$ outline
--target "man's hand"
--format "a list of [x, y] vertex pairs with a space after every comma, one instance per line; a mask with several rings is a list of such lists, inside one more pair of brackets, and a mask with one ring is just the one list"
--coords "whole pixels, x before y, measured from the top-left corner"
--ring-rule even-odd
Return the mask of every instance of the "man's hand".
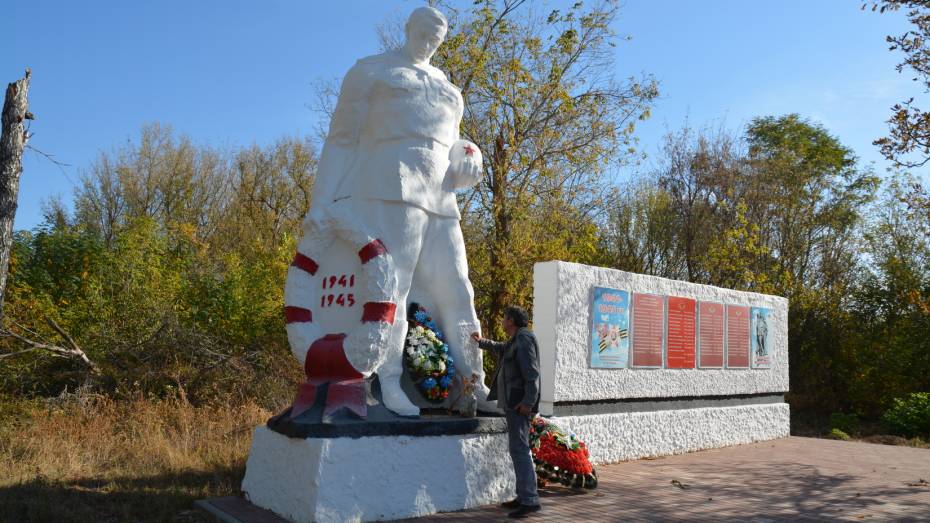
[[472, 340], [476, 342], [480, 342], [481, 338], [480, 333], [476, 332], [472, 332], [470, 336]]
[[532, 410], [530, 406], [526, 405], [527, 404], [519, 403], [514, 410], [519, 414], [523, 416], [529, 416], [532, 414]]

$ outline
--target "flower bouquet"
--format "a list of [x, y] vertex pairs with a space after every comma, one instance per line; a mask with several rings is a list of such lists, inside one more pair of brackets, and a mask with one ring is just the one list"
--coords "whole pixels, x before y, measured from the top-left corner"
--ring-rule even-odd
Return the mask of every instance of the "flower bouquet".
[[425, 308], [413, 302], [408, 309], [408, 333], [405, 341], [404, 358], [405, 364], [419, 390], [427, 400], [440, 404], [448, 397], [455, 373], [453, 358], [448, 354], [449, 348], [441, 331], [427, 312]]
[[569, 487], [593, 489], [597, 487], [597, 477], [595, 469], [589, 460], [589, 454], [584, 442], [580, 441], [574, 433], [567, 433], [554, 424], [537, 415], [531, 424], [529, 437], [539, 485], [544, 487], [547, 481], [557, 482]]

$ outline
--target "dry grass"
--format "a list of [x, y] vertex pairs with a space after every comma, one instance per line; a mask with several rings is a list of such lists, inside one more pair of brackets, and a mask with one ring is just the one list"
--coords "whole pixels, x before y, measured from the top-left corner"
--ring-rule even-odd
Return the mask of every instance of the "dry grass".
[[43, 404], [0, 403], [0, 521], [204, 521], [191, 508], [195, 499], [236, 493], [243, 475], [253, 427], [265, 421], [272, 413], [255, 405], [196, 407], [182, 401], [137, 401], [117, 402], [102, 398], [51, 407]]

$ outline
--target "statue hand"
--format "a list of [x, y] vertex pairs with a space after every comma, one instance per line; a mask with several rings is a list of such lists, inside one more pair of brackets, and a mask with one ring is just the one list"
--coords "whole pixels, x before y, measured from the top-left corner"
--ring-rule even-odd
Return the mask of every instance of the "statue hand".
[[483, 161], [481, 152], [474, 143], [464, 140], [458, 140], [452, 147], [450, 151], [450, 164], [447, 171], [447, 177], [451, 176], [449, 186], [452, 189], [463, 189], [474, 186], [479, 181], [483, 171], [482, 167]]
[[467, 157], [463, 160], [462, 169], [465, 172], [459, 173], [468, 179], [478, 181], [482, 173], [482, 162], [472, 157]]

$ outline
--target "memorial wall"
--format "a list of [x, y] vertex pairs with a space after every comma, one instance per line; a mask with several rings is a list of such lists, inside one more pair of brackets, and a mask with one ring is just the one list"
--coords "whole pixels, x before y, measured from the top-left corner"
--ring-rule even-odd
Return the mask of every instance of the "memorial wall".
[[534, 275], [534, 306], [533, 327], [540, 343], [541, 389], [541, 413], [555, 417], [590, 442], [593, 460], [602, 462], [689, 451], [787, 436], [790, 418], [784, 394], [788, 389], [787, 300], [781, 297], [732, 290], [590, 266], [556, 261], [536, 264]]

